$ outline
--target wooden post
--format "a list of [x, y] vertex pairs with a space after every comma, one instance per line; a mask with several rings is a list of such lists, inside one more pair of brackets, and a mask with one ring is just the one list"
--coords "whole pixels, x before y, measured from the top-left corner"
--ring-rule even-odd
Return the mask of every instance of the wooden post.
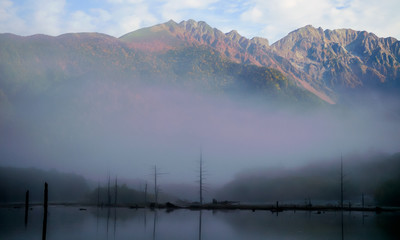
[[199, 173], [199, 189], [200, 205], [203, 205], [203, 187], [204, 189], [203, 184], [203, 165], [202, 154], [202, 150], [201, 148], [200, 155], [200, 164], [199, 168], [200, 166]]
[[117, 180], [117, 176], [115, 179], [115, 183], [114, 196], [115, 194], [114, 199], [114, 206], [117, 206], [117, 189], [118, 185]]
[[364, 193], [362, 193], [362, 206], [363, 210], [365, 205], [364, 204]]
[[42, 240], [44, 240], [46, 239], [47, 223], [47, 219], [48, 201], [48, 184], [49, 183], [45, 182], [44, 197], [44, 206], [43, 204], [44, 210], [43, 223], [42, 236]]
[[111, 200], [110, 185], [110, 175], [108, 175], [108, 181], [107, 196], [107, 202], [108, 208], [111, 204]]
[[44, 197], [44, 209], [47, 214], [48, 204], [48, 184], [49, 183], [45, 182]]
[[147, 205], [147, 182], [145, 182], [145, 189], [144, 198], [145, 208]]
[[97, 195], [97, 207], [99, 207], [100, 203], [99, 201], [100, 197], [100, 186], [98, 182]]
[[341, 169], [340, 182], [341, 195], [340, 198], [341, 196], [340, 203], [340, 207], [343, 211], [343, 202], [344, 196], [343, 198], [344, 193], [343, 184], [343, 159], [341, 154], [341, 167], [340, 165]]
[[25, 202], [25, 227], [27, 226], [28, 220], [29, 203], [29, 190], [26, 191]]
[[156, 208], [158, 204], [158, 194], [157, 179], [157, 169], [155, 164], [154, 169], [154, 187], [155, 203]]

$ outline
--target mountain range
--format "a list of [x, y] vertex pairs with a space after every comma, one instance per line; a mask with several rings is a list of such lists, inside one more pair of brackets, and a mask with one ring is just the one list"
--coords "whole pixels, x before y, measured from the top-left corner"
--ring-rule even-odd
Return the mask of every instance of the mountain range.
[[400, 42], [394, 38], [379, 38], [375, 34], [351, 29], [325, 30], [308, 25], [292, 32], [280, 40], [270, 45], [267, 39], [258, 37], [250, 39], [242, 36], [236, 31], [224, 33], [202, 21], [189, 20], [178, 23], [171, 20], [165, 23], [137, 30], [117, 38], [99, 33], [70, 33], [55, 37], [43, 35], [36, 35], [24, 37], [6, 33], [0, 35], [0, 102], [12, 101], [22, 95], [37, 94], [56, 89], [68, 82], [83, 82], [88, 79], [128, 81], [135, 82], [148, 82], [182, 86], [199, 87], [204, 91], [260, 93], [269, 98], [290, 101], [326, 102], [332, 104], [340, 102], [346, 94], [373, 89], [379, 91], [397, 91], [400, 86]]

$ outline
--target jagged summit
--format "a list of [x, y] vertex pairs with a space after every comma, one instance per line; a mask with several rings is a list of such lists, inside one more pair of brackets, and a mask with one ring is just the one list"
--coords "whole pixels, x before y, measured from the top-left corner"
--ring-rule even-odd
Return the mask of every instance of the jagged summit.
[[177, 23], [172, 20], [165, 23], [156, 25], [152, 27], [141, 29], [124, 35], [120, 39], [139, 49], [145, 49], [148, 51], [165, 51], [174, 48], [193, 46], [198, 46], [202, 45], [210, 47], [220, 52], [233, 61], [239, 63], [253, 64], [261, 66], [268, 62], [272, 62], [272, 60], [266, 52], [269, 47], [268, 39], [258, 38], [248, 39], [242, 36], [235, 30], [225, 33], [215, 28], [213, 28], [203, 21], [197, 22], [191, 19]]
[[398, 49], [399, 41], [393, 38], [379, 38], [375, 34], [364, 31], [357, 31], [349, 29], [325, 30], [308, 25], [292, 32], [282, 39], [278, 41], [271, 46], [275, 53], [287, 59], [299, 70], [303, 73], [303, 79], [320, 89], [328, 89], [332, 90], [345, 87], [355, 88], [360, 87], [370, 87], [382, 83], [393, 85], [399, 85], [399, 71], [400, 53], [392, 50]]
[[[400, 42], [394, 38], [380, 38], [372, 33], [347, 29], [325, 30], [320, 27], [315, 28], [311, 24], [293, 31], [280, 40], [269, 46], [268, 39], [257, 37], [249, 39], [241, 35], [235, 30], [225, 33], [209, 25], [205, 22], [190, 19], [179, 23], [172, 20], [167, 22], [131, 32], [117, 38], [102, 34], [93, 33], [66, 34], [56, 37], [59, 42], [52, 42], [53, 37], [40, 35], [23, 38], [25, 41], [46, 39], [49, 44], [60, 49], [65, 47], [61, 42], [65, 40], [76, 48], [87, 47], [92, 49], [94, 44], [99, 49], [105, 49], [111, 46], [123, 46], [127, 56], [132, 57], [131, 51], [154, 55], [165, 54], [169, 51], [184, 51], [188, 48], [201, 48], [211, 52], [217, 52], [225, 59], [239, 64], [252, 65], [277, 69], [285, 75], [289, 80], [312, 93], [327, 102], [333, 103], [340, 98], [339, 89], [389, 88], [393, 89], [400, 88]], [[20, 37], [1, 34], [2, 39], [10, 39], [17, 43], [21, 41]], [[106, 57], [108, 49], [102, 54]]]

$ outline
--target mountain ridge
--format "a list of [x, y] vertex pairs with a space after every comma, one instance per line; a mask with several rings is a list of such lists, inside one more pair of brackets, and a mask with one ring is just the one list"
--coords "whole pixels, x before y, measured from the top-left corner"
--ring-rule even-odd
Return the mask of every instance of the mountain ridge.
[[[283, 38], [270, 45], [268, 39], [257, 37], [249, 39], [240, 35], [235, 29], [226, 34], [202, 21], [187, 20], [177, 23], [172, 20], [164, 23], [134, 31], [117, 38], [101, 33], [68, 33], [53, 37], [39, 34], [25, 37], [11, 34], [0, 34], [0, 50], [4, 56], [0, 68], [2, 74], [8, 82], [10, 78], [23, 79], [32, 74], [27, 72], [24, 77], [17, 69], [11, 72], [6, 69], [14, 67], [9, 59], [14, 59], [21, 69], [29, 61], [38, 62], [38, 55], [47, 55], [34, 50], [42, 47], [43, 43], [52, 45], [57, 53], [74, 59], [71, 64], [60, 58], [49, 62], [49, 66], [41, 65], [42, 71], [60, 71], [63, 76], [68, 68], [79, 76], [93, 69], [78, 69], [82, 61], [95, 65], [102, 61], [100, 65], [118, 75], [128, 71], [132, 74], [137, 75], [144, 71], [160, 71], [159, 66], [166, 66], [159, 58], [168, 52], [186, 48], [191, 49], [205, 46], [220, 54], [224, 58], [237, 64], [251, 65], [276, 69], [281, 72], [295, 85], [306, 90], [326, 102], [333, 104], [341, 100], [341, 89], [346, 89], [350, 91], [367, 88], [378, 88], [384, 90], [390, 88], [400, 88], [400, 42], [393, 37], [379, 38], [375, 34], [364, 31], [357, 31], [350, 29], [325, 30], [308, 25], [293, 31]], [[24, 51], [16, 50], [19, 44], [34, 44]], [[28, 54], [25, 59], [15, 60], [16, 56], [22, 56]], [[40, 68], [29, 70], [39, 74]], [[50, 69], [56, 63], [58, 70]], [[10, 51], [7, 47], [15, 48]], [[138, 72], [133, 70], [143, 69]], [[76, 55], [71, 57], [72, 52]]]
[[92, 33], [70, 33], [55, 37], [43, 36], [22, 37], [14, 35], [0, 35], [0, 51], [3, 55], [0, 59], [0, 73], [3, 77], [0, 82], [0, 88], [4, 94], [4, 99], [9, 99], [11, 102], [19, 97], [38, 94], [54, 90], [64, 84], [82, 84], [88, 80], [93, 79], [104, 82], [109, 82], [114, 79], [118, 82], [150, 82], [169, 85], [198, 86], [205, 91], [220, 92], [243, 92], [250, 91], [247, 93], [263, 92], [266, 98], [291, 99], [298, 101], [302, 99], [308, 101], [314, 101], [312, 96], [292, 83], [288, 84], [287, 79], [278, 71], [274, 69], [260, 66], [240, 64], [229, 60], [226, 56], [206, 45], [195, 45], [182, 48], [163, 50], [157, 53], [134, 47], [128, 43], [104, 34]]
[[[281, 71], [298, 85], [306, 89], [329, 103], [334, 103], [341, 97], [334, 93], [342, 88], [353, 88], [374, 87], [388, 82], [392, 85], [399, 85], [399, 64], [400, 60], [399, 49], [400, 42], [391, 37], [381, 39], [372, 33], [348, 29], [324, 30], [320, 27], [315, 29], [311, 24], [293, 31], [285, 37], [270, 45], [267, 39], [257, 38], [248, 39], [242, 36], [235, 30], [225, 33], [215, 28], [211, 28], [206, 22], [197, 22], [193, 20], [183, 21], [178, 24], [171, 20], [164, 24], [155, 25], [167, 31], [170, 37], [174, 37], [186, 45], [207, 45], [220, 52], [233, 61], [244, 64], [253, 64], [260, 66], [275, 68]], [[129, 40], [135, 43], [135, 38]]]

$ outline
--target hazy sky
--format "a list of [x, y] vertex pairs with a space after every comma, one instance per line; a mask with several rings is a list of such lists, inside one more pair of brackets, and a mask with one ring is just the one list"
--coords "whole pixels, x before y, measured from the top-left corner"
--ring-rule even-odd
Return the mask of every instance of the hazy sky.
[[193, 19], [197, 21], [205, 21], [212, 26], [226, 32], [235, 29], [242, 35], [250, 38], [256, 36], [265, 37], [272, 43], [281, 38], [291, 31], [309, 24], [326, 29], [349, 28], [356, 30], [364, 30], [375, 33], [379, 36], [400, 38], [400, 1], [396, 0], [269, 0], [250, 0], [246, 1], [238, 0], [133, 0], [31, 0], [0, 0], [0, 33], [9, 32], [21, 35], [29, 35], [39, 33], [57, 35], [68, 32], [101, 32], [117, 37], [134, 30], [156, 24], [165, 22], [171, 19], [177, 22], [184, 20]]

